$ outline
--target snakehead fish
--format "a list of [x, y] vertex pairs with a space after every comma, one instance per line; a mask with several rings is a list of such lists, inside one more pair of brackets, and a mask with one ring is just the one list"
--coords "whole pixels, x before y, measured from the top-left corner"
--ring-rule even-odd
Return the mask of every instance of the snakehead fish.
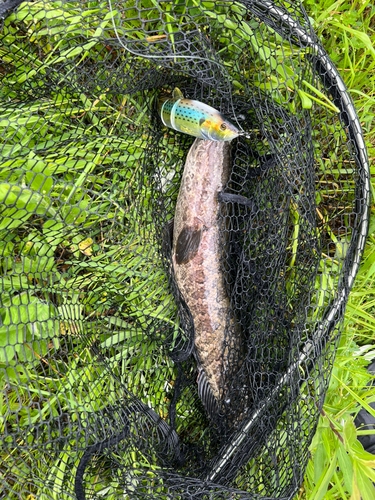
[[198, 392], [207, 411], [212, 414], [221, 407], [221, 398], [226, 396], [226, 387], [221, 387], [229, 353], [232, 361], [236, 359], [239, 339], [229, 340], [225, 338], [225, 330], [230, 304], [224, 286], [221, 258], [222, 248], [219, 238], [219, 206], [218, 195], [224, 188], [228, 180], [230, 171], [230, 143], [223, 141], [218, 142], [196, 139], [188, 153], [178, 196], [174, 220], [172, 258], [176, 281], [193, 317], [195, 332], [195, 347], [200, 373], [198, 377]]
[[164, 125], [175, 130], [203, 139], [214, 141], [230, 141], [236, 137], [243, 134], [218, 111], [211, 107], [201, 102], [195, 100], [185, 99], [179, 89], [175, 88], [173, 92], [172, 98], [161, 97], [158, 102], [158, 111], [161, 119]]

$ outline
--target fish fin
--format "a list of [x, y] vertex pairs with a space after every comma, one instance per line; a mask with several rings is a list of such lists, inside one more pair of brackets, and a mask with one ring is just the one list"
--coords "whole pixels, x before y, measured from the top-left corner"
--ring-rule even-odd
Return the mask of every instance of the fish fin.
[[258, 211], [258, 207], [254, 201], [248, 198], [241, 195], [234, 194], [222, 192], [218, 192], [217, 198], [218, 197], [218, 202], [231, 203], [237, 203], [248, 207], [254, 212]]
[[177, 239], [175, 254], [176, 252], [176, 263], [180, 265], [189, 262], [196, 254], [199, 248], [201, 241], [202, 236], [203, 228], [199, 229], [189, 226], [185, 226], [180, 233]]
[[171, 248], [173, 244], [173, 240], [174, 222], [174, 217], [167, 222], [167, 226], [168, 234], [171, 246]]
[[171, 248], [173, 244], [173, 238], [174, 222], [174, 218], [171, 218], [171, 219], [167, 221], [163, 227], [163, 240], [167, 243], [169, 243], [170, 247]]
[[207, 413], [211, 420], [216, 421], [222, 416], [219, 405], [216, 399], [213, 394], [211, 387], [208, 381], [205, 373], [203, 369], [200, 369], [198, 378], [197, 382], [198, 386], [198, 394]]
[[173, 99], [177, 100], [179, 99], [183, 99], [184, 97], [181, 91], [181, 90], [176, 87], [173, 91], [173, 95], [172, 93]]

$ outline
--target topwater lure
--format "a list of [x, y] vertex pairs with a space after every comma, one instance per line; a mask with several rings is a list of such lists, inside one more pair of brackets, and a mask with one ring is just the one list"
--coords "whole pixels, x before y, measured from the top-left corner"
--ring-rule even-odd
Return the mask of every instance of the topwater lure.
[[209, 106], [201, 102], [184, 98], [182, 92], [177, 88], [175, 88], [171, 98], [160, 98], [158, 102], [158, 111], [161, 119], [164, 125], [175, 130], [206, 140], [217, 141], [230, 141], [244, 133], [227, 120], [220, 112]]

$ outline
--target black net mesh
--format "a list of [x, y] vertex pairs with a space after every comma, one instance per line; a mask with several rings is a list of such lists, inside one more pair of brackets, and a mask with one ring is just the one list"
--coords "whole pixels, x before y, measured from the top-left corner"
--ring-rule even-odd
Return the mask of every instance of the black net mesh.
[[[258, 0], [225, 1], [175, 0], [45, 1], [0, 3], [2, 22], [0, 45], [1, 102], [0, 239], [1, 291], [0, 340], [2, 499], [291, 499], [303, 479], [310, 444], [326, 392], [347, 298], [359, 265], [368, 225], [369, 171], [360, 124], [345, 86], [317, 39], [299, 2]], [[156, 110], [160, 94], [170, 95], [177, 86], [185, 96], [216, 108], [244, 133], [231, 142], [230, 174], [223, 190], [217, 219], [219, 276], [228, 300], [219, 321], [222, 334], [220, 393], [211, 399], [209, 375], [199, 362], [194, 342], [196, 319], [176, 277], [170, 233], [186, 158], [195, 138], [164, 126]]]

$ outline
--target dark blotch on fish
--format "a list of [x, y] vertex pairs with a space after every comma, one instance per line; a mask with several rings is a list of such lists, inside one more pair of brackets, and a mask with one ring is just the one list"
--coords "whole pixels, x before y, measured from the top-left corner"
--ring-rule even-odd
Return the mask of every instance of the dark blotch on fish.
[[199, 248], [200, 243], [202, 238], [202, 233], [203, 229], [197, 229], [194, 227], [184, 227], [180, 233], [177, 240], [175, 252], [176, 254], [176, 263], [180, 265], [189, 262], [196, 254]]

